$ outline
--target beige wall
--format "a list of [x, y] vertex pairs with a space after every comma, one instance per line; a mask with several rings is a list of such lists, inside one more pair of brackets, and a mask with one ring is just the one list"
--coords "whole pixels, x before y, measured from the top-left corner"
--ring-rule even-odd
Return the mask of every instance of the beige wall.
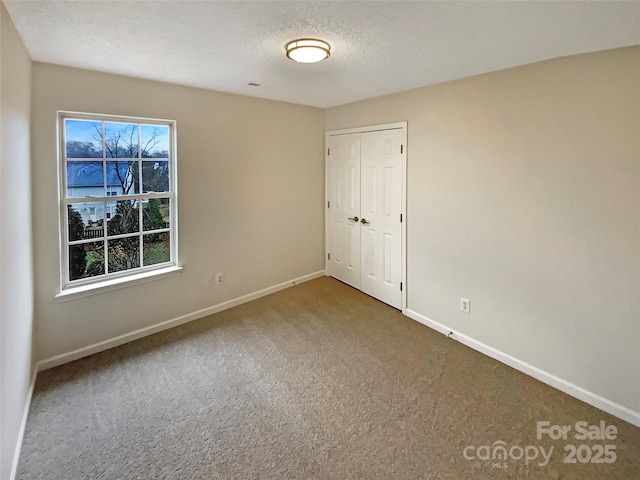
[[[413, 311], [619, 405], [640, 413], [640, 182], [640, 46], [553, 60], [328, 109], [324, 127], [328, 130], [408, 120], [408, 308]], [[471, 316], [460, 312], [458, 302], [461, 295], [471, 300]]]
[[[42, 360], [184, 315], [323, 269], [323, 200], [324, 190], [323, 129], [324, 113], [321, 109], [263, 100], [39, 63], [35, 63], [33, 71], [33, 186], [36, 331], [37, 359]], [[179, 209], [179, 257], [184, 269], [181, 275], [62, 303], [53, 298], [59, 292], [57, 184], [56, 139], [56, 110], [65, 110], [174, 119], [177, 123]], [[205, 276], [219, 272], [225, 273], [225, 285], [205, 288]]]
[[1, 140], [0, 163], [0, 341], [0, 429], [0, 480], [9, 480], [28, 395], [32, 368], [33, 286], [32, 252], [30, 163], [29, 159], [31, 60], [3, 4], [0, 2], [1, 29], [0, 102], [0, 136]]

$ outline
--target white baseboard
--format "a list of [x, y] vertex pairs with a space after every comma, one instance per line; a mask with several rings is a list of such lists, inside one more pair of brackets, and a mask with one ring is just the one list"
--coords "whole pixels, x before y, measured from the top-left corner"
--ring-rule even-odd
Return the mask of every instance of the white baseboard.
[[150, 326], [69, 352], [57, 355], [38, 362], [36, 367], [38, 372], [103, 351], [182, 324], [216, 313], [276, 292], [319, 277], [324, 276], [325, 272], [322, 270], [317, 272], [296, 278], [228, 301]]
[[634, 425], [640, 428], [640, 412], [634, 411], [549, 373], [487, 345], [461, 333], [457, 332], [414, 311], [406, 309], [404, 313], [408, 317], [453, 339], [469, 347], [501, 362], [565, 393]]
[[25, 431], [32, 397], [33, 395], [37, 373], [37, 366], [33, 368], [28, 392], [24, 407], [22, 419], [15, 449], [13, 461], [11, 470], [9, 480], [15, 480], [17, 473], [18, 464]]

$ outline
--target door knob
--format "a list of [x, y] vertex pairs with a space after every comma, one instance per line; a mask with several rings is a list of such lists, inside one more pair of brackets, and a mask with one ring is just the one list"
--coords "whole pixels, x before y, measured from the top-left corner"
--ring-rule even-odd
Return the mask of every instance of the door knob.
[[369, 222], [364, 218], [362, 218], [361, 222], [363, 225], [367, 225], [371, 223]]
[[348, 220], [355, 221], [353, 222], [358, 222], [359, 218], [356, 216], [354, 217], [348, 217]]

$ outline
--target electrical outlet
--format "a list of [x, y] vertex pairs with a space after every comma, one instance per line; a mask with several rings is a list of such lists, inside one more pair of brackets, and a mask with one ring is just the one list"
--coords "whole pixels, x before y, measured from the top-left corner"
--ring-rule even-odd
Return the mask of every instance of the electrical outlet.
[[224, 277], [223, 273], [217, 273], [215, 277], [215, 284], [218, 285], [222, 285], [224, 282]]
[[460, 310], [464, 312], [465, 313], [470, 314], [470, 300], [462, 297], [460, 297]]
[[214, 276], [212, 275], [210, 275], [205, 278], [205, 286], [208, 288], [213, 286], [214, 284]]

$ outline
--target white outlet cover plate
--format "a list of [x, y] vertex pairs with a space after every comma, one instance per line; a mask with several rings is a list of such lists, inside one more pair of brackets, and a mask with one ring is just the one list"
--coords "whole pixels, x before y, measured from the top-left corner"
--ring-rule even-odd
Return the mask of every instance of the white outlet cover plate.
[[470, 313], [470, 300], [462, 297], [460, 299], [460, 310], [466, 313]]

